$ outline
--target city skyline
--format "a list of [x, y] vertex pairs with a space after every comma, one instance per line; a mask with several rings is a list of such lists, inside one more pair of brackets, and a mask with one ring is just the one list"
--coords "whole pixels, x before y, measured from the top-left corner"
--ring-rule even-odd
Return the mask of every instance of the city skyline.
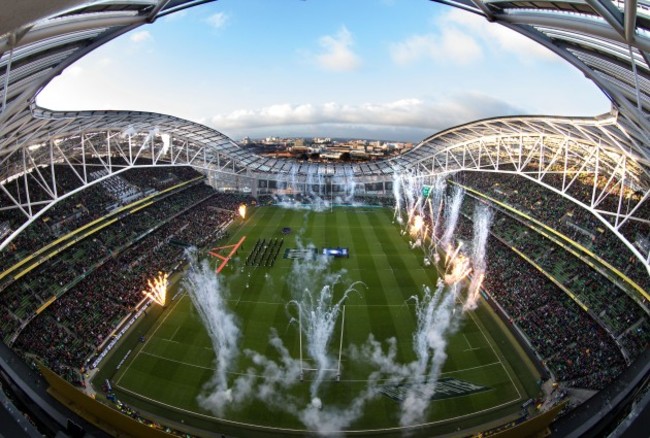
[[237, 140], [242, 137], [295, 136], [354, 137], [401, 141], [418, 141], [440, 130], [482, 118], [520, 114], [591, 116], [607, 112], [611, 106], [601, 91], [580, 72], [543, 47], [503, 27], [465, 12], [428, 1], [410, 2], [397, 0], [329, 1], [236, 1], [222, 0], [165, 17], [154, 24], [138, 28], [101, 47], [64, 71], [37, 97], [38, 104], [55, 110], [120, 109], [162, 112], [206, 124]]

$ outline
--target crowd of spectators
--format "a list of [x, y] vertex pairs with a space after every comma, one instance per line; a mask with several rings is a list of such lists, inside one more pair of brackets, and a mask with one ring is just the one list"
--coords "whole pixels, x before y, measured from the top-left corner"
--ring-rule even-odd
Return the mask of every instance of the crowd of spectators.
[[[0, 286], [1, 300], [0, 337], [9, 342], [21, 327], [28, 325], [14, 345], [27, 356], [37, 355], [63, 375], [70, 376], [70, 370], [81, 365], [89, 350], [95, 348], [120, 319], [141, 299], [141, 287], [125, 285], [124, 267], [131, 266], [134, 272], [142, 265], [146, 275], [163, 267], [165, 261], [174, 260], [165, 255], [142, 258], [142, 252], [151, 251], [167, 238], [154, 231], [163, 227], [167, 233], [177, 233], [179, 238], [200, 245], [216, 233], [239, 203], [249, 199], [236, 195], [216, 195], [213, 189], [203, 184], [161, 197], [153, 205], [134, 214], [123, 214], [119, 221], [76, 243], [70, 248], [43, 262], [17, 282], [9, 275]], [[72, 196], [48, 211], [45, 217], [26, 230], [0, 258], [3, 267], [10, 266], [65, 231], [69, 231], [104, 214], [104, 206], [115, 201], [115, 197], [101, 185], [95, 185]], [[131, 169], [115, 177], [129, 182], [130, 188], [142, 183], [142, 190], [162, 190], [184, 181], [196, 178], [200, 174], [188, 167]], [[62, 166], [57, 171], [57, 181], [62, 183], [61, 192], [76, 189], [79, 185], [64, 183], [77, 177], [70, 174], [65, 178], [67, 166]], [[39, 318], [28, 324], [36, 315], [35, 311], [53, 297], [59, 297]], [[50, 225], [55, 222], [66, 226], [56, 230]], [[13, 220], [11, 215], [4, 213], [5, 222]], [[104, 282], [96, 282], [96, 275], [104, 278]], [[18, 184], [16, 190], [20, 191], [23, 187]], [[123, 249], [124, 254], [114, 258]], [[192, 210], [198, 203], [201, 207]], [[116, 288], [122, 292], [112, 292]]]
[[4, 298], [0, 303], [0, 307], [7, 319], [6, 324], [0, 326], [0, 336], [7, 340], [20, 325], [33, 315], [34, 311], [50, 298], [62, 294], [78, 280], [82, 274], [87, 274], [94, 266], [113, 254], [125, 242], [133, 241], [139, 235], [158, 226], [173, 215], [203, 199], [213, 195], [214, 191], [208, 186], [200, 184], [178, 192], [163, 195], [154, 205], [135, 214], [124, 214], [122, 220], [91, 235], [44, 262], [15, 282], [12, 276], [5, 277], [0, 285], [0, 292]]
[[[490, 237], [487, 244], [487, 268], [483, 287], [506, 313], [511, 323], [518, 327], [530, 342], [539, 357], [558, 379], [572, 386], [590, 389], [600, 389], [617, 377], [627, 364], [617, 341], [626, 348], [631, 360], [645, 350], [650, 339], [647, 316], [636, 302], [603, 275], [566, 250], [515, 218], [493, 208], [494, 214]], [[466, 195], [461, 216], [454, 236], [471, 246], [472, 234], [471, 214], [477, 201]], [[522, 258], [510, 248], [517, 249], [581, 300], [592, 312], [586, 311], [546, 275]], [[436, 228], [441, 235], [445, 231], [443, 226]], [[424, 219], [431, 229], [431, 221], [428, 217]]]
[[[459, 173], [458, 181], [502, 202], [512, 206], [562, 233], [592, 251], [624, 273], [646, 290], [650, 290], [650, 278], [645, 267], [618, 238], [605, 227], [599, 220], [586, 210], [566, 198], [551, 191], [543, 189], [536, 183], [525, 178], [510, 174], [482, 172]], [[650, 238], [650, 225], [633, 221], [628, 221], [624, 231], [630, 241], [635, 242]], [[569, 193], [577, 198], [587, 202], [591, 199], [592, 181], [578, 178], [571, 187]], [[561, 187], [562, 175], [548, 174], [543, 181], [554, 186]], [[635, 214], [641, 217], [650, 217], [650, 204], [646, 201]], [[611, 199], [618, 199], [618, 193], [613, 193]]]
[[490, 239], [488, 246], [488, 266], [484, 282], [484, 287], [506, 311], [514, 323], [523, 331], [545, 363], [559, 380], [569, 382], [591, 389], [601, 389], [621, 372], [626, 363], [611, 336], [550, 280], [531, 265], [523, 261], [511, 250], [496, 239]]
[[[114, 177], [107, 179], [107, 183], [93, 185], [57, 203], [16, 237], [8, 246], [0, 252], [0, 270], [4, 270], [60, 236], [106, 214], [109, 210], [148, 194], [165, 189], [200, 176], [199, 172], [188, 166], [131, 168]], [[29, 197], [32, 202], [46, 200], [52, 197], [36, 182], [42, 180], [51, 181], [51, 167], [43, 167], [4, 185], [14, 198], [20, 200], [26, 199], [24, 179], [29, 180]], [[53, 166], [56, 175], [57, 193], [59, 197], [82, 186], [80, 176], [84, 174], [80, 166], [75, 166], [75, 170], [66, 165], [57, 164]], [[11, 231], [21, 225], [25, 219], [23, 213], [16, 209], [0, 211], [0, 223]], [[97, 170], [87, 171], [89, 180], [94, 179], [89, 175], [97, 172], [98, 177], [106, 173], [106, 168], [96, 159], [88, 159], [86, 165], [92, 169], [96, 166]], [[118, 180], [124, 181], [132, 196], [122, 197], [123, 192], [111, 192], [110, 188], [119, 186]], [[4, 192], [0, 190], [0, 205], [12, 205], [11, 201]], [[118, 160], [113, 166], [124, 166], [122, 162]], [[39, 206], [34, 206], [34, 213], [39, 210]]]
[[499, 237], [506, 244], [519, 250], [550, 275], [574, 294], [592, 313], [593, 318], [598, 319], [610, 332], [613, 337], [618, 338], [625, 333], [622, 342], [630, 358], [634, 359], [643, 351], [650, 341], [650, 331], [643, 329], [647, 326], [648, 316], [628, 294], [636, 291], [625, 291], [616, 285], [600, 272], [549, 239], [533, 230], [509, 215], [499, 212], [496, 216], [492, 229], [494, 235]]

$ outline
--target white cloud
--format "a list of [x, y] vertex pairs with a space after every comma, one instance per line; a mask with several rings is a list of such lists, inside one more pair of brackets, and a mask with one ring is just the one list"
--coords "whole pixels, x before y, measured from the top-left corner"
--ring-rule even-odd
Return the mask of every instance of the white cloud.
[[470, 36], [462, 32], [457, 28], [445, 26], [441, 30], [439, 34], [435, 34], [415, 35], [410, 37], [405, 41], [393, 44], [389, 48], [392, 59], [398, 64], [402, 65], [425, 58], [440, 62], [450, 62], [461, 65], [467, 64], [483, 58], [482, 50], [476, 41]]
[[491, 23], [481, 17], [456, 9], [452, 9], [443, 19], [447, 22], [453, 23], [483, 42], [492, 51], [499, 52], [503, 51], [517, 56], [520, 60], [525, 62], [534, 58], [549, 61], [558, 61], [561, 59], [552, 52], [540, 44], [510, 29], [496, 23]]
[[534, 41], [498, 24], [489, 22], [483, 18], [454, 8], [434, 21], [435, 32], [413, 35], [402, 41], [391, 44], [389, 50], [391, 57], [396, 64], [402, 65], [412, 63], [424, 59], [462, 65], [482, 60], [485, 55], [496, 56], [505, 53], [513, 55], [523, 62], [528, 62], [534, 58], [546, 61], [558, 60], [557, 56], [550, 51]]
[[229, 19], [229, 16], [223, 12], [218, 12], [206, 18], [206, 22], [212, 27], [216, 29], [219, 29], [225, 26]]
[[379, 129], [410, 129], [427, 135], [446, 128], [473, 120], [493, 116], [520, 113], [520, 110], [499, 99], [479, 93], [465, 93], [427, 101], [421, 99], [411, 98], [382, 103], [367, 103], [359, 105], [347, 105], [334, 102], [322, 104], [279, 104], [257, 109], [243, 109], [212, 117], [210, 124], [218, 130], [241, 133], [260, 128], [268, 129], [282, 126], [283, 133], [288, 127], [302, 125], [320, 126], [331, 125], [353, 127], [362, 127], [366, 130]]
[[153, 38], [149, 31], [145, 30], [144, 30], [133, 33], [130, 37], [130, 40], [135, 43], [140, 43], [149, 41], [153, 40]]
[[323, 50], [320, 54], [316, 55], [316, 63], [321, 67], [327, 70], [340, 72], [345, 71], [351, 71], [357, 69], [361, 64], [361, 60], [358, 55], [353, 52], [351, 48], [353, 41], [352, 35], [344, 25], [337, 34], [324, 36], [319, 39], [319, 44]]

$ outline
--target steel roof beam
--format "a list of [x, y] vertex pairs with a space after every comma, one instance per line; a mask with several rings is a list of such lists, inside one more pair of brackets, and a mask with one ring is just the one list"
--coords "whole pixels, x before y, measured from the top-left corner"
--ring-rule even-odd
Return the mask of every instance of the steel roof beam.
[[166, 7], [169, 3], [172, 0], [159, 0], [158, 3], [152, 10], [149, 14], [147, 18], [147, 22], [149, 23], [153, 23], [156, 19], [160, 11]]
[[625, 31], [623, 21], [623, 13], [609, 0], [585, 0], [587, 4], [603, 18], [621, 37], [625, 38]]
[[[67, 20], [64, 22], [56, 22], [32, 30], [26, 33], [21, 39], [16, 41], [14, 48], [24, 46], [58, 36], [64, 34], [70, 34], [89, 30], [127, 26], [136, 23], [144, 23], [145, 18], [141, 16], [128, 14], [128, 16], [120, 17], [97, 17], [74, 20]], [[0, 46], [0, 53], [1, 53], [11, 48], [11, 42], [7, 38]]]
[[488, 21], [492, 22], [495, 20], [493, 12], [491, 10], [486, 3], [483, 2], [483, 0], [471, 0], [474, 5], [476, 5], [477, 8], [481, 10], [481, 11], [485, 16]]
[[[596, 21], [588, 16], [583, 17], [577, 14], [567, 14], [544, 11], [526, 11], [522, 12], [499, 14], [496, 18], [499, 22], [517, 25], [540, 26], [580, 33], [618, 42], [627, 45], [629, 44], [625, 37], [614, 30], [608, 23]], [[636, 34], [633, 46], [645, 51], [650, 51], [650, 39]]]

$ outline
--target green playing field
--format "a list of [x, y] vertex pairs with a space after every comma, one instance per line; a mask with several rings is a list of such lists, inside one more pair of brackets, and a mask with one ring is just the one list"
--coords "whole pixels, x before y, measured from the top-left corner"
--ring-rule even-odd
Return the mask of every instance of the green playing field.
[[[236, 315], [240, 330], [239, 351], [250, 349], [275, 360], [277, 352], [269, 343], [269, 334], [274, 328], [293, 358], [302, 359], [304, 368], [313, 368], [297, 324], [291, 322], [291, 285], [287, 279], [294, 260], [282, 257], [286, 249], [297, 249], [296, 239], [312, 243], [318, 248], [349, 248], [349, 258], [332, 258], [331, 270], [345, 270], [346, 283], [361, 281], [365, 285], [349, 296], [339, 316], [329, 349], [333, 369], [340, 369], [340, 382], [335, 371], [327, 372], [320, 394], [324, 404], [344, 409], [366, 387], [368, 375], [374, 370], [366, 362], [351, 358], [351, 346], [362, 346], [371, 334], [382, 343], [393, 336], [397, 341], [399, 363], [412, 362], [416, 357], [412, 347], [416, 321], [413, 302], [409, 297], [422, 293], [423, 285], [434, 286], [437, 276], [434, 268], [424, 268], [422, 251], [411, 249], [407, 238], [400, 235], [398, 226], [392, 222], [392, 211], [384, 208], [339, 208], [319, 213], [260, 206], [244, 221], [232, 226], [231, 244], [246, 236], [243, 247], [222, 272], [229, 287], [229, 307]], [[241, 436], [264, 432], [247, 425], [262, 426], [271, 430], [304, 430], [303, 423], [280, 407], [252, 400], [227, 411], [223, 419], [201, 407], [197, 399], [204, 385], [214, 375], [215, 356], [209, 336], [187, 293], [180, 295], [164, 309], [151, 312], [147, 320], [134, 328], [115, 353], [100, 366], [102, 378], [108, 376], [121, 399], [153, 415], [202, 429], [215, 430]], [[536, 393], [535, 377], [514, 343], [484, 304], [477, 311], [466, 313], [458, 331], [450, 337], [437, 392], [430, 405], [425, 422], [429, 424], [428, 432], [443, 433], [487, 423], [521, 412], [521, 404]], [[377, 430], [399, 428], [399, 402], [401, 387], [388, 387], [367, 404], [362, 415], [349, 426], [349, 430]], [[285, 239], [273, 266], [247, 266], [246, 260], [259, 239]], [[289, 390], [292, 398], [309, 402], [309, 387], [314, 373], [307, 371], [304, 380]], [[250, 369], [251, 359], [242, 352], [232, 366], [232, 380]], [[115, 365], [127, 349], [132, 350], [118, 371]], [[169, 294], [174, 294], [182, 280], [178, 278]], [[145, 332], [145, 343], [135, 340]], [[281, 232], [287, 227], [291, 229], [289, 235]]]

